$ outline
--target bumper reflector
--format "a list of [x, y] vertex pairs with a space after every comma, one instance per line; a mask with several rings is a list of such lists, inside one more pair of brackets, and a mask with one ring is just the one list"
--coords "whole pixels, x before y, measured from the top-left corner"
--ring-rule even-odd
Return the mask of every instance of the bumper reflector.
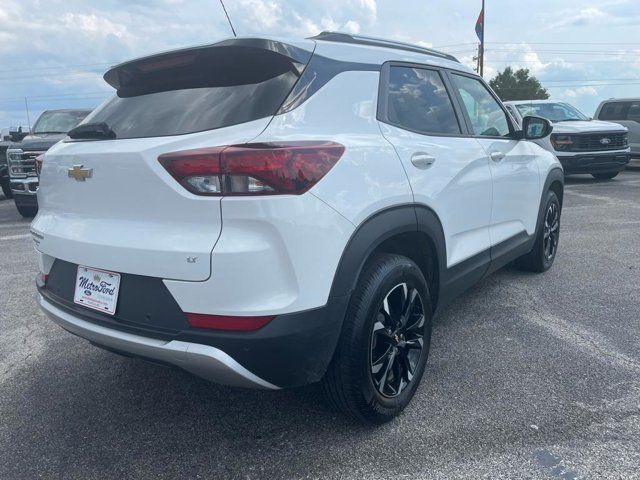
[[190, 327], [215, 330], [238, 331], [252, 331], [257, 330], [263, 327], [276, 317], [274, 316], [259, 316], [251, 317], [229, 316], [213, 315], [203, 314], [185, 313]]

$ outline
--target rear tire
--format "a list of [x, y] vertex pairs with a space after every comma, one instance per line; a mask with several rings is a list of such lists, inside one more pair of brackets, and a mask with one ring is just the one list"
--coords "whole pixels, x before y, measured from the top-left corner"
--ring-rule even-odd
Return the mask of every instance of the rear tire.
[[13, 194], [11, 190], [9, 185], [2, 185], [2, 190], [4, 195], [7, 199], [11, 199], [13, 198]]
[[402, 412], [412, 399], [423, 375], [428, 356], [431, 333], [432, 310], [428, 286], [420, 269], [413, 261], [400, 255], [378, 254], [368, 261], [361, 274], [349, 304], [342, 331], [335, 353], [322, 383], [323, 389], [329, 400], [342, 412], [363, 423], [381, 424], [391, 420]]
[[27, 218], [31, 218], [35, 217], [38, 211], [38, 208], [34, 206], [24, 205], [17, 203], [16, 202], [16, 206], [18, 211], [22, 217]]
[[560, 235], [560, 225], [561, 207], [557, 195], [552, 191], [548, 191], [544, 208], [544, 212], [541, 225], [532, 250], [527, 254], [516, 260], [516, 266], [523, 270], [540, 273], [548, 270], [553, 264], [557, 251]]
[[621, 172], [610, 172], [606, 173], [596, 173], [592, 174], [593, 177], [599, 180], [609, 180], [614, 178]]

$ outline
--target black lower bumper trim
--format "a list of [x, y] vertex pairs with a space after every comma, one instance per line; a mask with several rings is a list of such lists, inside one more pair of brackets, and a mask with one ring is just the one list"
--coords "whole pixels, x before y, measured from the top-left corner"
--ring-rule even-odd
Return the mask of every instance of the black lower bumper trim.
[[169, 341], [175, 340], [212, 346], [225, 352], [254, 374], [270, 383], [283, 388], [301, 386], [319, 381], [325, 373], [337, 344], [347, 306], [348, 297], [332, 297], [324, 307], [297, 313], [279, 315], [263, 328], [249, 332], [228, 332], [189, 328], [183, 313], [160, 279], [121, 273], [121, 287], [116, 316], [109, 316], [72, 303], [77, 265], [56, 259], [49, 275], [45, 288], [38, 289], [46, 300], [62, 310], [80, 319], [106, 327], [146, 337]]
[[615, 172], [623, 170], [630, 160], [630, 154], [625, 153], [623, 154], [601, 154], [579, 155], [568, 157], [559, 156], [558, 158], [562, 165], [566, 174], [579, 173], [594, 173]]

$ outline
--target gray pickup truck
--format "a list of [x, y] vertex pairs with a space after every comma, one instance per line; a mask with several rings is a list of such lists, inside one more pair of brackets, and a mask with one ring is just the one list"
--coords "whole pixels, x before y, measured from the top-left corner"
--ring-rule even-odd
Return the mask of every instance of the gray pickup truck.
[[36, 194], [38, 186], [38, 178], [36, 168], [36, 158], [44, 153], [52, 146], [65, 137], [68, 131], [76, 127], [91, 111], [90, 109], [66, 109], [62, 110], [49, 110], [42, 113], [37, 120], [28, 135], [24, 137], [20, 143], [12, 143], [7, 150], [6, 155], [10, 180], [10, 188], [14, 198], [17, 209], [23, 217], [34, 217], [37, 213], [38, 207]]

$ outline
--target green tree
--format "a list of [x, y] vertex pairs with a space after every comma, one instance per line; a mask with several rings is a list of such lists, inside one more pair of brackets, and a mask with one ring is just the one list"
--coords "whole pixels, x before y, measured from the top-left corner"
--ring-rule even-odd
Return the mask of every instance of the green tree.
[[528, 100], [549, 99], [549, 93], [536, 78], [530, 75], [529, 69], [518, 69], [515, 73], [511, 67], [506, 67], [504, 71], [496, 75], [489, 83], [491, 87], [503, 101], [518, 100]]

